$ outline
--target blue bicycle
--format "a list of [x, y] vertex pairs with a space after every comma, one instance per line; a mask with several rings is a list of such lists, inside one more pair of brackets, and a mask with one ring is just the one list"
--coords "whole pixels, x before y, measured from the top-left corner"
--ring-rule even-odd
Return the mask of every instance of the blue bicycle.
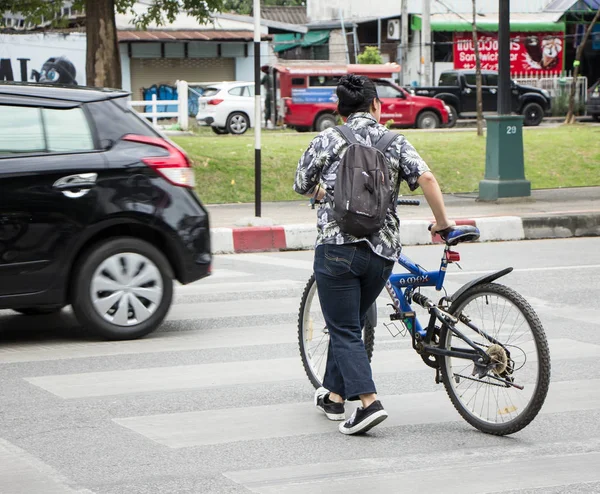
[[[479, 230], [472, 226], [455, 226], [442, 234], [445, 245], [439, 269], [435, 271], [427, 271], [402, 254], [397, 262], [408, 272], [390, 275], [385, 287], [390, 296], [392, 311], [390, 318], [396, 330], [391, 332], [394, 337], [402, 333], [411, 335], [413, 349], [420, 355], [424, 363], [435, 370], [435, 382], [443, 384], [455, 408], [466, 421], [482, 432], [498, 435], [512, 434], [527, 426], [536, 416], [544, 403], [550, 382], [550, 356], [544, 329], [536, 313], [526, 300], [513, 290], [494, 281], [511, 272], [513, 268], [507, 268], [470, 281], [450, 296], [445, 293], [444, 282], [447, 266], [460, 260], [460, 254], [451, 249], [460, 243], [479, 239]], [[322, 385], [329, 345], [329, 334], [321, 311], [314, 273], [306, 285], [302, 298], [299, 315], [299, 346], [303, 364], [308, 377], [316, 389]], [[369, 309], [363, 330], [363, 341], [370, 360], [373, 354], [377, 309], [375, 304]], [[437, 303], [421, 293], [420, 287], [433, 287], [444, 294]], [[412, 307], [412, 302], [425, 309], [429, 317], [427, 325], [422, 325]], [[398, 204], [415, 205], [419, 201], [399, 200]]]

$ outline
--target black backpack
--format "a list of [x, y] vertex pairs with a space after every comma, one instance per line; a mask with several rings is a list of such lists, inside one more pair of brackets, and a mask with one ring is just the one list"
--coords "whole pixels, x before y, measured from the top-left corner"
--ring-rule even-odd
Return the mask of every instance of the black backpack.
[[389, 167], [385, 152], [390, 145], [399, 135], [392, 132], [386, 132], [376, 145], [372, 147], [360, 144], [349, 127], [343, 125], [335, 127], [349, 144], [340, 162], [333, 191], [334, 195], [332, 203], [333, 217], [339, 226], [341, 231], [357, 237], [363, 237], [380, 231], [384, 225], [388, 208], [395, 207], [397, 191], [393, 191], [390, 182]]

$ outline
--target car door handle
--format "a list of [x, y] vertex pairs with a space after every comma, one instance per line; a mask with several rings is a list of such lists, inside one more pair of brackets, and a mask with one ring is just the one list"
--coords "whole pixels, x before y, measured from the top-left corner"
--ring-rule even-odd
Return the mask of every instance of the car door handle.
[[88, 193], [92, 187], [96, 186], [97, 173], [82, 173], [84, 174], [79, 174], [62, 177], [53, 184], [53, 188], [62, 192], [67, 198], [77, 198], [82, 197]]

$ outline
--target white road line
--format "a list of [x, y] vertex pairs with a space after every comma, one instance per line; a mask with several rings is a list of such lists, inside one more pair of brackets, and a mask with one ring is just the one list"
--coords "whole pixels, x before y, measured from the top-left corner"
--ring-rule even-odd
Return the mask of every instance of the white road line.
[[25, 451], [0, 438], [0, 494], [32, 494], [36, 493], [51, 494], [92, 494], [90, 490], [71, 487], [69, 481], [50, 467]]
[[443, 479], [443, 494], [476, 494], [505, 491], [546, 488], [573, 485], [574, 489], [562, 492], [577, 492], [575, 485], [600, 481], [600, 469], [589, 466], [600, 464], [600, 452], [553, 455], [537, 455], [534, 450], [528, 457], [513, 458], [503, 450], [493, 448], [497, 455], [495, 459], [491, 455], [481, 458], [481, 452], [472, 451], [459, 462], [456, 458], [449, 459], [437, 454], [434, 463], [431, 457], [421, 457], [417, 460], [411, 455], [410, 462], [405, 458], [373, 458], [333, 463], [312, 464], [278, 468], [224, 473], [227, 477], [257, 494], [350, 494], [368, 492], [376, 492], [380, 494], [423, 494], [423, 478]]
[[304, 282], [289, 280], [258, 281], [230, 282], [215, 284], [207, 284], [200, 281], [187, 285], [176, 285], [175, 290], [175, 295], [183, 295], [187, 296], [191, 295], [210, 294], [237, 293], [247, 293], [260, 292], [277, 291], [289, 289], [296, 289], [300, 290], [305, 284]]
[[[136, 432], [162, 445], [172, 448], [180, 448], [254, 440], [333, 432], [336, 426], [322, 416], [310, 402], [297, 403], [167, 414], [113, 419], [120, 425]], [[385, 396], [381, 398], [390, 417], [379, 426], [384, 428], [421, 424], [451, 422], [461, 420], [444, 390], [433, 392]], [[553, 383], [541, 413], [559, 413], [600, 409], [600, 379], [594, 380], [568, 381]], [[346, 414], [350, 414], [352, 405], [348, 404]]]
[[[578, 269], [596, 269], [600, 268], [600, 264], [594, 264], [592, 265], [585, 265], [563, 266], [533, 267], [535, 268], [517, 268], [513, 269], [513, 272], [537, 272], [556, 271], [560, 271]], [[491, 270], [475, 271], [451, 271], [447, 272], [446, 276], [465, 275], [476, 275], [491, 274], [496, 270], [490, 269]], [[507, 265], [511, 263], [507, 263]]]
[[[60, 397], [66, 399], [94, 397], [185, 389], [197, 389], [235, 385], [277, 382], [299, 379], [306, 379], [299, 355], [297, 358], [286, 358], [150, 368], [45, 376], [25, 378], [28, 382]], [[373, 371], [375, 376], [413, 371], [430, 370], [412, 348], [387, 351], [374, 352], [373, 361]], [[550, 340], [551, 360], [600, 357], [600, 346], [563, 339]]]
[[259, 264], [305, 270], [311, 272], [313, 271], [313, 260], [308, 261], [304, 260], [292, 259], [288, 257], [271, 256], [259, 254], [232, 254], [227, 256], [228, 260], [232, 259], [250, 263]]
[[230, 328], [214, 328], [181, 332], [157, 332], [144, 339], [124, 341], [110, 341], [84, 342], [57, 340], [40, 343], [31, 342], [23, 343], [5, 343], [0, 348], [0, 364], [111, 356], [198, 350], [289, 343], [297, 342], [297, 331], [294, 324]]

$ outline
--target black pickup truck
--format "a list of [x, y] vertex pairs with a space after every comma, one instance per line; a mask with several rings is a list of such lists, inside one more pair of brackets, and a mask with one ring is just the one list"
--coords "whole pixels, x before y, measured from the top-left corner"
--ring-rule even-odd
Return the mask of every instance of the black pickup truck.
[[[476, 115], [476, 77], [475, 70], [454, 70], [442, 72], [439, 78], [438, 86], [432, 87], [416, 87], [411, 89], [417, 95], [437, 98], [443, 100], [449, 107], [451, 111], [451, 117], [448, 126], [453, 127], [459, 117], [470, 117]], [[524, 125], [531, 126], [536, 126], [540, 124], [544, 116], [550, 112], [551, 106], [551, 99], [549, 93], [545, 90], [529, 86], [520, 85], [511, 81], [512, 108], [513, 112], [524, 116]], [[498, 76], [497, 72], [482, 70], [482, 104], [484, 113], [497, 112], [497, 94]]]

